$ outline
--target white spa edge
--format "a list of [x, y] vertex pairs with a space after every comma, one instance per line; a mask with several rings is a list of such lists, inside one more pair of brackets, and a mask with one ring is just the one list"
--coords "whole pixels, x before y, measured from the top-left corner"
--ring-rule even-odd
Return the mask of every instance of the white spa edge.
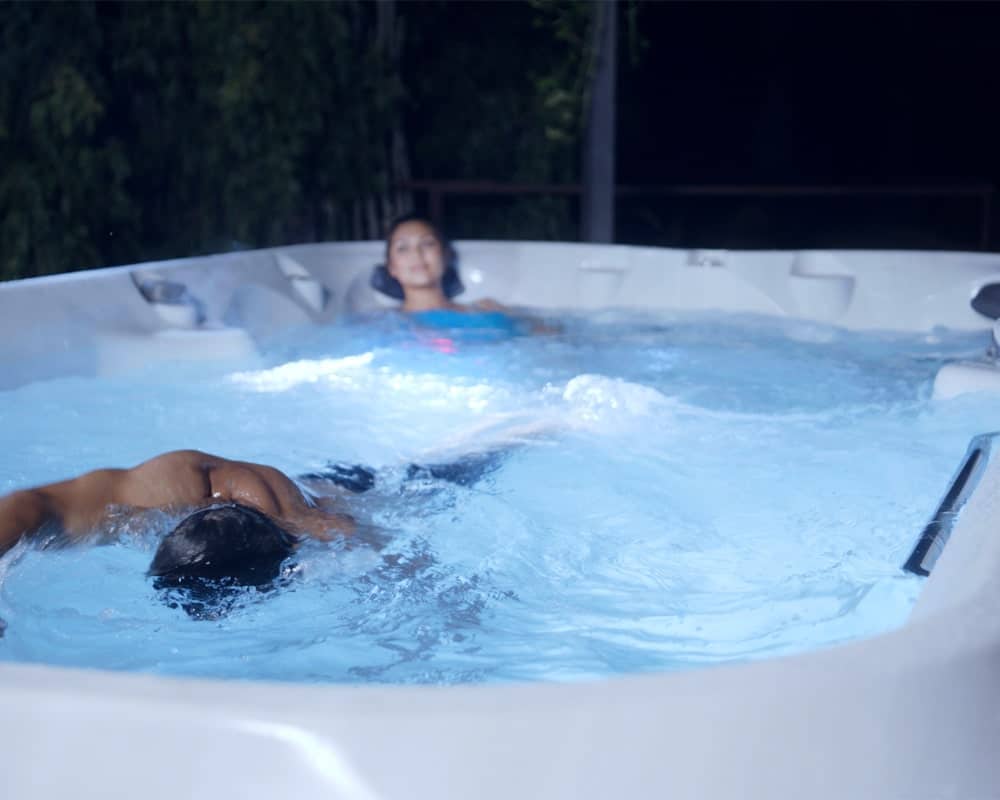
[[[15, 664], [0, 665], [0, 798], [335, 798], [564, 798], [833, 799], [934, 798], [977, 800], [1000, 797], [1000, 534], [1000, 459], [988, 460], [906, 624], [895, 632], [803, 654], [737, 665], [569, 684], [432, 687], [318, 686], [182, 679]], [[983, 284], [1000, 281], [1000, 254], [845, 251], [830, 252], [674, 250], [620, 246], [510, 242], [458, 242], [468, 301], [488, 296], [515, 306], [574, 309], [631, 308], [762, 313], [863, 329], [930, 332], [936, 327], [982, 331], [985, 354], [992, 322], [972, 312], [968, 302]], [[110, 374], [156, 359], [225, 357], [253, 352], [255, 339], [286, 326], [330, 321], [345, 310], [392, 305], [367, 288], [368, 272], [381, 255], [380, 242], [353, 242], [286, 247], [115, 268], [0, 284], [0, 390], [60, 376]], [[968, 390], [1000, 390], [996, 367], [985, 360], [970, 367], [972, 377], [963, 383], [961, 365], [950, 365], [945, 397]], [[920, 531], [898, 531], [915, 544]]]

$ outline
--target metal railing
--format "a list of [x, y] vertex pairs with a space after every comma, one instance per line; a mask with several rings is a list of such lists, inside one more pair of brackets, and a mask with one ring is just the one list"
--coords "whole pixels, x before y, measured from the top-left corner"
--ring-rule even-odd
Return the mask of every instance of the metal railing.
[[[991, 222], [994, 187], [988, 184], [956, 185], [906, 185], [860, 186], [832, 184], [822, 185], [796, 185], [725, 184], [721, 185], [621, 185], [616, 186], [616, 197], [675, 197], [820, 198], [883, 197], [916, 198], [967, 198], [977, 200], [979, 208], [978, 244], [981, 250], [989, 249], [991, 238]], [[523, 196], [527, 195], [580, 196], [584, 190], [581, 184], [545, 184], [455, 180], [416, 180], [400, 184], [399, 189], [427, 193], [430, 218], [440, 225], [444, 220], [444, 200], [450, 196]]]

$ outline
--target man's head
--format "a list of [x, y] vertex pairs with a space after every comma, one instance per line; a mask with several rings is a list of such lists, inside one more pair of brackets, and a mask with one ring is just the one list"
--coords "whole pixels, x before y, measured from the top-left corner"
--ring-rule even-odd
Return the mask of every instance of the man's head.
[[161, 541], [147, 574], [156, 578], [156, 588], [181, 587], [194, 580], [226, 580], [230, 585], [259, 586], [269, 583], [279, 575], [282, 561], [292, 552], [296, 539], [266, 515], [252, 508], [236, 504], [226, 504], [199, 510], [184, 519]]

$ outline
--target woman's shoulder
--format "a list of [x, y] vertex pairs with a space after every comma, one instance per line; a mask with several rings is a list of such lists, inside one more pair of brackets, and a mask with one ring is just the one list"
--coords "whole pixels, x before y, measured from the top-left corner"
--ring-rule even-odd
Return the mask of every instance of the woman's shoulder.
[[476, 301], [465, 308], [471, 311], [490, 311], [495, 312], [508, 313], [509, 309], [502, 304], [491, 298], [485, 298]]
[[560, 333], [562, 329], [558, 324], [549, 324], [522, 310], [517, 310], [489, 298], [485, 298], [472, 303], [462, 308], [465, 312], [474, 314], [484, 318], [496, 320], [503, 320], [505, 324], [522, 332], [536, 334]]

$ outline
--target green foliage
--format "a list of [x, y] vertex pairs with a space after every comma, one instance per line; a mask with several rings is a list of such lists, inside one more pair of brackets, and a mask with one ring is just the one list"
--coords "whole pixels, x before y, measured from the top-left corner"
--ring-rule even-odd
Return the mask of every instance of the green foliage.
[[[27, 3], [6, 5], [0, 34], [0, 73], [8, 77], [0, 86], [0, 207], [0, 278], [56, 272], [93, 264], [99, 257], [101, 240], [117, 227], [127, 230], [131, 218], [123, 189], [129, 170], [119, 141], [100, 130], [106, 113], [107, 91], [92, 54], [101, 50], [102, 34], [93, 7], [52, 7]], [[45, 23], [52, 8], [68, 12], [73, 19], [59, 17], [48, 28], [47, 41], [39, 41], [34, 30]]]
[[582, 44], [576, 30], [589, 16], [589, 3], [521, 0], [513, 2], [446, 3], [411, 3], [401, 6], [408, 27], [406, 61], [421, 68], [405, 75], [410, 92], [406, 121], [413, 147], [415, 169], [425, 178], [547, 182], [572, 181], [578, 176]]
[[397, 117], [402, 88], [391, 53], [374, 29], [386, 10], [375, 3], [198, 2], [178, 3], [83, 2], [68, 4], [8, 3], [0, 20], [0, 274], [0, 279], [106, 264], [349, 235], [358, 199], [387, 189], [390, 180], [385, 135]]
[[[409, 92], [406, 120], [412, 146], [414, 170], [419, 178], [550, 184], [571, 183], [579, 180], [583, 90], [587, 80], [587, 65], [592, 4], [570, 0], [513, 0], [506, 2], [446, 3], [407, 3], [400, 7], [407, 24], [406, 63], [421, 65], [419, 71], [404, 73]], [[500, 201], [463, 195], [449, 202], [445, 210], [446, 228], [457, 237], [573, 238], [577, 235], [573, 201], [563, 196], [524, 196]]]
[[133, 151], [140, 155], [133, 185], [141, 197], [158, 197], [148, 205], [144, 226], [168, 254], [200, 252], [238, 246], [263, 246], [344, 235], [348, 227], [345, 210], [358, 196], [385, 188], [385, 157], [376, 136], [369, 133], [391, 125], [399, 95], [398, 83], [381, 54], [374, 50], [371, 33], [377, 8], [371, 5], [310, 3], [202, 3], [186, 5], [124, 4], [116, 84], [142, 88], [121, 99], [133, 124]]
[[[560, 183], [578, 180], [582, 100], [587, 78], [592, 4], [565, 0], [524, 0], [474, 3], [347, 0], [336, 2], [122, 2], [82, 0], [71, 3], [5, 3], [0, 25], [0, 279], [280, 243], [379, 235], [382, 223], [409, 203], [396, 184], [409, 178], [411, 158], [418, 177]], [[526, 198], [448, 206], [449, 229], [460, 235], [562, 238], [575, 235], [571, 202], [559, 197]]]
[[592, 41], [593, 27], [596, 23], [599, 6], [595, 3], [583, 3], [570, 0], [529, 0], [536, 13], [536, 25], [550, 32], [555, 42], [559, 43], [564, 51], [561, 58], [555, 59], [546, 70], [535, 78], [536, 90], [548, 115], [545, 135], [555, 143], [562, 143], [576, 148], [581, 132], [587, 87], [595, 66], [595, 55]]

